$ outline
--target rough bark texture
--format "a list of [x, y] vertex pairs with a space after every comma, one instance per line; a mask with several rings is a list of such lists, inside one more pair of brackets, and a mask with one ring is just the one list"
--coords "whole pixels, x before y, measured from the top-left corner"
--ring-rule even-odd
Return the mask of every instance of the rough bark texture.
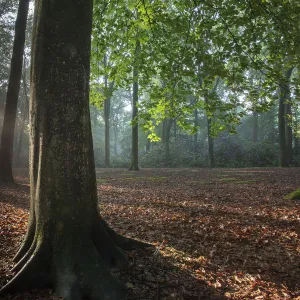
[[0, 293], [8, 293], [31, 288], [40, 288], [52, 286], [58, 294], [68, 300], [91, 299], [123, 299], [124, 291], [120, 284], [109, 272], [109, 267], [120, 266], [126, 261], [124, 252], [140, 245], [137, 241], [127, 239], [114, 232], [104, 221], [98, 211], [96, 181], [94, 165], [89, 110], [89, 75], [90, 43], [92, 20], [92, 0], [80, 0], [75, 2], [68, 0], [36, 0], [32, 53], [30, 120], [31, 127], [30, 136], [30, 175], [31, 197], [28, 231], [21, 247], [15, 258], [15, 277], [2, 289]]
[[132, 139], [131, 160], [131, 165], [129, 169], [130, 170], [134, 171], [138, 171], [139, 169], [138, 154], [138, 119], [137, 121], [138, 113], [138, 59], [140, 52], [140, 44], [138, 40], [136, 43], [135, 58], [135, 60], [133, 68], [133, 83], [132, 104]]
[[14, 181], [12, 170], [12, 160], [13, 154], [14, 134], [17, 111], [17, 107], [21, 76], [22, 72], [22, 67], [25, 39], [25, 35], [29, 4], [29, 0], [20, 0], [18, 10], [15, 26], [15, 33], [11, 63], [10, 77], [9, 78], [3, 124], [1, 137], [0, 160], [0, 182], [13, 183]]

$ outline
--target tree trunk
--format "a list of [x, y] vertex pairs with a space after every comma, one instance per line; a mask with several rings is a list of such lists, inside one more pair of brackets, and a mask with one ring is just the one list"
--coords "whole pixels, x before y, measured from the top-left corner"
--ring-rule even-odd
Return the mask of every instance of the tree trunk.
[[5, 85], [4, 85], [0, 87], [0, 130], [2, 131], [3, 118], [4, 116], [5, 100], [6, 89]]
[[257, 143], [258, 141], [258, 113], [254, 111], [253, 114], [253, 125], [252, 140], [253, 143]]
[[26, 73], [25, 69], [26, 67], [24, 63], [23, 82], [24, 98], [24, 102], [21, 120], [21, 124], [19, 136], [18, 147], [16, 160], [17, 164], [17, 166], [20, 166], [20, 157], [22, 152], [23, 146], [24, 129], [26, 120], [27, 120], [28, 115], [29, 101], [27, 91]]
[[116, 123], [114, 127], [113, 126], [114, 130], [114, 155], [117, 156], [118, 154], [117, 148], [118, 136], [117, 128]]
[[286, 125], [285, 114], [285, 101], [288, 100], [289, 96], [289, 86], [288, 82], [290, 78], [293, 68], [289, 68], [285, 73], [285, 82], [282, 82], [280, 87], [279, 90], [279, 100], [278, 117], [279, 139], [279, 157], [280, 167], [287, 167], [288, 165], [288, 157], [287, 153], [285, 129]]
[[299, 129], [298, 118], [297, 108], [295, 108], [294, 111], [295, 126], [294, 129], [294, 155], [297, 156], [299, 155], [299, 144], [298, 129]]
[[133, 83], [132, 104], [132, 139], [131, 160], [131, 165], [129, 169], [130, 170], [135, 171], [139, 171], [138, 154], [138, 105], [138, 60], [140, 52], [140, 43], [138, 40], [136, 43], [135, 56], [135, 60], [133, 68]]
[[[111, 96], [114, 85], [114, 81], [113, 81], [108, 84], [108, 79], [107, 75], [104, 76], [105, 88], [105, 92], [104, 111], [105, 131], [105, 167], [108, 168], [110, 167], [110, 118], [111, 100]], [[105, 53], [104, 62], [104, 67], [106, 70], [107, 66], [107, 56]]]
[[11, 67], [8, 85], [4, 117], [1, 139], [0, 158], [0, 182], [9, 183], [13, 183], [14, 181], [12, 170], [13, 147], [14, 141], [14, 134], [17, 111], [18, 98], [20, 86], [20, 82], [22, 71], [22, 67], [25, 39], [25, 35], [29, 4], [29, 0], [20, 0], [18, 10], [15, 26], [15, 33], [11, 63]]
[[174, 123], [173, 128], [174, 140], [176, 144], [177, 136], [177, 126], [176, 119], [174, 119]]
[[30, 186], [31, 190], [30, 215], [26, 237], [14, 260], [17, 262], [13, 270], [17, 272], [15, 276], [0, 292], [0, 296], [8, 292], [53, 286], [56, 292], [66, 300], [97, 299], [123, 299], [124, 291], [109, 272], [109, 267], [121, 265], [125, 260], [124, 251], [141, 244], [116, 234], [104, 221], [98, 211], [96, 180], [93, 152], [89, 105], [90, 50], [91, 42], [92, 14], [93, 0], [82, 1], [56, 0], [41, 0], [36, 2], [33, 35], [31, 83], [30, 128]]
[[170, 135], [171, 129], [173, 122], [173, 120], [171, 119], [165, 119], [163, 122], [163, 130], [162, 139], [164, 144], [165, 152], [165, 165], [168, 166], [170, 165]]
[[208, 142], [208, 146], [209, 164], [210, 168], [214, 168], [215, 167], [214, 156], [214, 141], [212, 136], [211, 135], [211, 120], [208, 116], [207, 118], [207, 126]]
[[[209, 166], [210, 168], [214, 168], [215, 167], [214, 156], [214, 141], [212, 136], [211, 135], [211, 116], [207, 115], [206, 118], [207, 124], [207, 128], [208, 146], [208, 150]], [[206, 97], [205, 100], [206, 104], [208, 104], [208, 100]]]
[[[290, 165], [292, 164], [293, 150], [293, 136], [292, 127], [290, 123], [292, 120], [289, 116], [291, 117], [292, 113], [291, 107], [291, 103], [290, 102], [286, 102], [288, 103], [285, 103], [285, 140], [286, 146], [287, 164]], [[290, 96], [289, 99], [286, 101], [290, 101]]]
[[[151, 140], [147, 137], [146, 150], [148, 152], [150, 152], [151, 148]], [[150, 131], [148, 131], [147, 136], [151, 133], [150, 132]]]
[[[195, 160], [197, 157], [198, 152], [199, 154], [198, 143], [198, 130], [197, 130], [194, 135], [194, 150]], [[199, 118], [198, 109], [195, 109], [194, 112], [194, 125], [195, 127], [199, 125]]]

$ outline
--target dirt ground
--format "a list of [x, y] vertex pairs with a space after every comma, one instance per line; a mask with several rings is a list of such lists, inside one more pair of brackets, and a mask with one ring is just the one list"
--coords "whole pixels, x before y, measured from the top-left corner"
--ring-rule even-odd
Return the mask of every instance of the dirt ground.
[[[115, 230], [125, 235], [146, 241], [155, 245], [154, 249], [133, 252], [128, 254], [129, 266], [122, 270], [112, 270], [122, 280], [129, 290], [128, 299], [179, 299], [189, 299], [193, 300], [206, 299], [300, 299], [300, 200], [283, 200], [283, 196], [300, 187], [300, 168], [281, 169], [277, 168], [267, 169], [256, 168], [250, 169], [146, 169], [134, 173], [124, 169], [97, 169], [97, 180], [100, 205], [102, 214]], [[29, 186], [27, 170], [15, 170], [18, 187], [0, 186], [0, 288], [14, 275], [9, 271], [13, 265], [12, 258], [18, 249], [24, 235], [29, 212]], [[49, 290], [42, 290], [23, 294], [8, 295], [3, 299], [60, 299]]]

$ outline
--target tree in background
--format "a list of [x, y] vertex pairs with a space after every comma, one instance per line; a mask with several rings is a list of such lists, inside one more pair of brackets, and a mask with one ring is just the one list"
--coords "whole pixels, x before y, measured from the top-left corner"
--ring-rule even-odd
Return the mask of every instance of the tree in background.
[[138, 81], [139, 73], [139, 57], [141, 50], [141, 46], [139, 41], [137, 39], [136, 45], [134, 62], [133, 63], [133, 71], [132, 78], [133, 76], [132, 95], [132, 136], [131, 159], [131, 164], [129, 170], [134, 171], [138, 171], [139, 169], [138, 156], [139, 156], [138, 151], [139, 153], [138, 140], [138, 103], [139, 95], [138, 97], [139, 89], [139, 79]]
[[287, 103], [290, 99], [290, 94], [289, 81], [294, 67], [290, 67], [285, 73], [284, 79], [281, 82], [278, 92], [279, 96], [278, 117], [279, 139], [279, 155], [280, 167], [286, 167], [290, 165], [292, 158], [292, 140], [291, 129], [287, 122], [287, 114], [291, 114], [291, 111], [289, 103]]
[[15, 26], [15, 34], [12, 54], [10, 75], [8, 83], [3, 125], [1, 138], [0, 159], [0, 182], [9, 183], [13, 183], [14, 181], [12, 170], [13, 147], [14, 139], [14, 133], [16, 120], [18, 99], [19, 93], [24, 51], [26, 27], [29, 5], [29, 0], [20, 0], [18, 10]]
[[[104, 102], [104, 112], [105, 132], [105, 167], [108, 168], [110, 167], [110, 129], [111, 109], [111, 98], [113, 91], [114, 85], [114, 81], [112, 81], [108, 83], [108, 76], [106, 72], [105, 72], [104, 79], [104, 93], [105, 97]], [[104, 70], [106, 71], [107, 67], [107, 54], [105, 54], [104, 57]]]

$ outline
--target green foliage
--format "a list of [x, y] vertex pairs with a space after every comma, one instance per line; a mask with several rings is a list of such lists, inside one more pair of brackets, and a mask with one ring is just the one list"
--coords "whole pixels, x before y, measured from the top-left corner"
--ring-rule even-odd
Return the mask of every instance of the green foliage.
[[[274, 147], [276, 140], [276, 122], [274, 122], [274, 103], [278, 96], [276, 90], [286, 84], [283, 70], [293, 66], [298, 66], [300, 61], [298, 33], [300, 29], [300, 6], [297, 0], [278, 1], [236, 1], [232, 0], [200, 1], [182, 0], [153, 1], [121, 0], [103, 1], [95, 0], [91, 68], [91, 102], [101, 108], [108, 94], [104, 79], [115, 84], [112, 94], [117, 93], [120, 88], [128, 92], [134, 79], [132, 73], [133, 67], [137, 67], [139, 72], [139, 114], [135, 121], [142, 127], [150, 140], [159, 144], [148, 153], [142, 154], [141, 160], [146, 166], [155, 165], [194, 165], [205, 166], [207, 162], [207, 153], [203, 149], [201, 157], [190, 144], [184, 149], [190, 149], [183, 154], [173, 152], [172, 146], [169, 161], [165, 163], [159, 130], [165, 119], [172, 119], [183, 130], [191, 135], [199, 134], [202, 129], [202, 143], [206, 137], [203, 133], [203, 128], [206, 124], [197, 124], [193, 114], [196, 109], [211, 121], [210, 135], [216, 139], [216, 162], [218, 166], [252, 166], [275, 165], [277, 161]], [[250, 115], [256, 112], [265, 116], [259, 121], [267, 126], [260, 124], [262, 138], [259, 144], [252, 144], [248, 139], [230, 136], [244, 129], [244, 136], [250, 137], [251, 132], [243, 127], [242, 122], [252, 128]], [[295, 100], [300, 95], [298, 69], [295, 68], [290, 84], [289, 91], [296, 111], [298, 104]], [[287, 120], [295, 127], [295, 117], [288, 115]], [[140, 44], [140, 50], [137, 56], [136, 44]], [[117, 117], [118, 121], [114, 126], [123, 119]], [[106, 64], [103, 57], [107, 57]]]

